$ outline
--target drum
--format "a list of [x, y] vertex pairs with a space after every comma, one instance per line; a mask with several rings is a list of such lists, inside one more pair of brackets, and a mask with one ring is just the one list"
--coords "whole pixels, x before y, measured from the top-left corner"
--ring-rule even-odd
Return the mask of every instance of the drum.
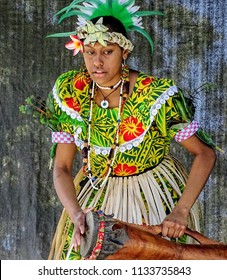
[[198, 243], [196, 244], [182, 244], [165, 239], [160, 235], [161, 231], [161, 225], [154, 226], [134, 225], [114, 219], [112, 215], [106, 215], [101, 211], [91, 211], [86, 216], [86, 231], [81, 240], [80, 252], [83, 259], [88, 260], [142, 260], [214, 260], [227, 259], [227, 244], [223, 244], [208, 238], [198, 232], [187, 229], [185, 234], [195, 239]]
[[106, 215], [101, 211], [91, 211], [86, 214], [86, 229], [85, 233], [82, 237], [81, 241], [80, 252], [81, 256], [85, 259], [97, 259], [101, 260], [106, 259], [110, 255], [116, 252], [127, 242], [129, 238], [124, 227], [116, 228], [117, 224], [115, 219], [110, 215]]

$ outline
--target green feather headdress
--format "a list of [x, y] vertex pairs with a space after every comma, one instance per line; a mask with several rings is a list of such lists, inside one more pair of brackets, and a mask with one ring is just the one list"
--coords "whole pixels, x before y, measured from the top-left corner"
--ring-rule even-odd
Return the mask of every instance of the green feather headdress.
[[[80, 28], [85, 25], [86, 25], [88, 21], [92, 20], [93, 18], [107, 16], [112, 16], [118, 19], [122, 23], [125, 28], [127, 32], [135, 31], [143, 35], [147, 39], [150, 44], [152, 51], [154, 46], [153, 41], [148, 33], [144, 29], [142, 21], [142, 17], [146, 16], [165, 15], [159, 11], [139, 11], [140, 6], [135, 6], [135, 0], [92, 0], [88, 1], [78, 0], [74, 0], [67, 6], [62, 9], [56, 13], [56, 16], [60, 16], [58, 23], [60, 23], [65, 19], [73, 16], [77, 16], [77, 23]], [[72, 35], [77, 35], [77, 30], [72, 32], [62, 33], [58, 33], [47, 36], [49, 37], [66, 37]]]

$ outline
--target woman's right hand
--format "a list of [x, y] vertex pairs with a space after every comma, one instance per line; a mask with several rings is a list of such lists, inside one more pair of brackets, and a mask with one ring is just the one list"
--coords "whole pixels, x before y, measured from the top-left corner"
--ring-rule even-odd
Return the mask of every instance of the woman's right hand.
[[81, 210], [76, 217], [74, 221], [74, 245], [75, 251], [78, 251], [78, 246], [80, 246], [81, 242], [81, 234], [82, 236], [85, 232], [85, 217], [87, 213], [93, 210], [93, 208], [88, 208], [83, 211]]

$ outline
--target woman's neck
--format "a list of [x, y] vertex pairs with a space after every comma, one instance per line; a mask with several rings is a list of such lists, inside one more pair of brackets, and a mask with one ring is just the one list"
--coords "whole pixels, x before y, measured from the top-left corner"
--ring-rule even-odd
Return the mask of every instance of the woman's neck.
[[[95, 98], [95, 103], [102, 108], [101, 103], [105, 98], [108, 102], [108, 109], [117, 108], [119, 103], [120, 89], [120, 82], [118, 86], [117, 84], [119, 81], [115, 83], [116, 87], [112, 89], [103, 89], [104, 86], [101, 86], [101, 88], [97, 86], [96, 85]], [[128, 94], [128, 99], [132, 93], [135, 86], [136, 81], [139, 74], [139, 72], [134, 70], [129, 70], [129, 80], [127, 92]]]

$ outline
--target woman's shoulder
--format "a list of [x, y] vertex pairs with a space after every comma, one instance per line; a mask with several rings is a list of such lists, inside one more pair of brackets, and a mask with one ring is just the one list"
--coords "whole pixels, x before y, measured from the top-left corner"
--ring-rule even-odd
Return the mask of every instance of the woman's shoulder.
[[169, 78], [153, 76], [154, 75], [143, 73], [145, 72], [138, 72], [137, 83], [138, 83], [140, 87], [149, 87], [153, 89], [156, 89], [165, 90], [171, 87], [176, 87], [173, 79], [169, 79]]
[[90, 78], [82, 71], [73, 70], [63, 73], [57, 78], [53, 88], [53, 91], [56, 98], [57, 96], [61, 99], [68, 98], [70, 97], [77, 98], [80, 96], [85, 96], [87, 92], [87, 88], [90, 83]]
[[82, 77], [82, 73], [77, 70], [71, 70], [60, 74], [57, 78], [55, 83], [57, 87], [58, 86], [59, 86], [72, 83], [73, 81], [79, 77], [81, 78]]
[[58, 115], [62, 115], [62, 119], [64, 122], [66, 118], [69, 122], [68, 115], [75, 125], [77, 121], [82, 122], [82, 116], [87, 109], [87, 102], [85, 102], [89, 97], [87, 92], [88, 82], [86, 76], [82, 71], [73, 70], [61, 74], [57, 79], [51, 93], [52, 101], [54, 108]]

